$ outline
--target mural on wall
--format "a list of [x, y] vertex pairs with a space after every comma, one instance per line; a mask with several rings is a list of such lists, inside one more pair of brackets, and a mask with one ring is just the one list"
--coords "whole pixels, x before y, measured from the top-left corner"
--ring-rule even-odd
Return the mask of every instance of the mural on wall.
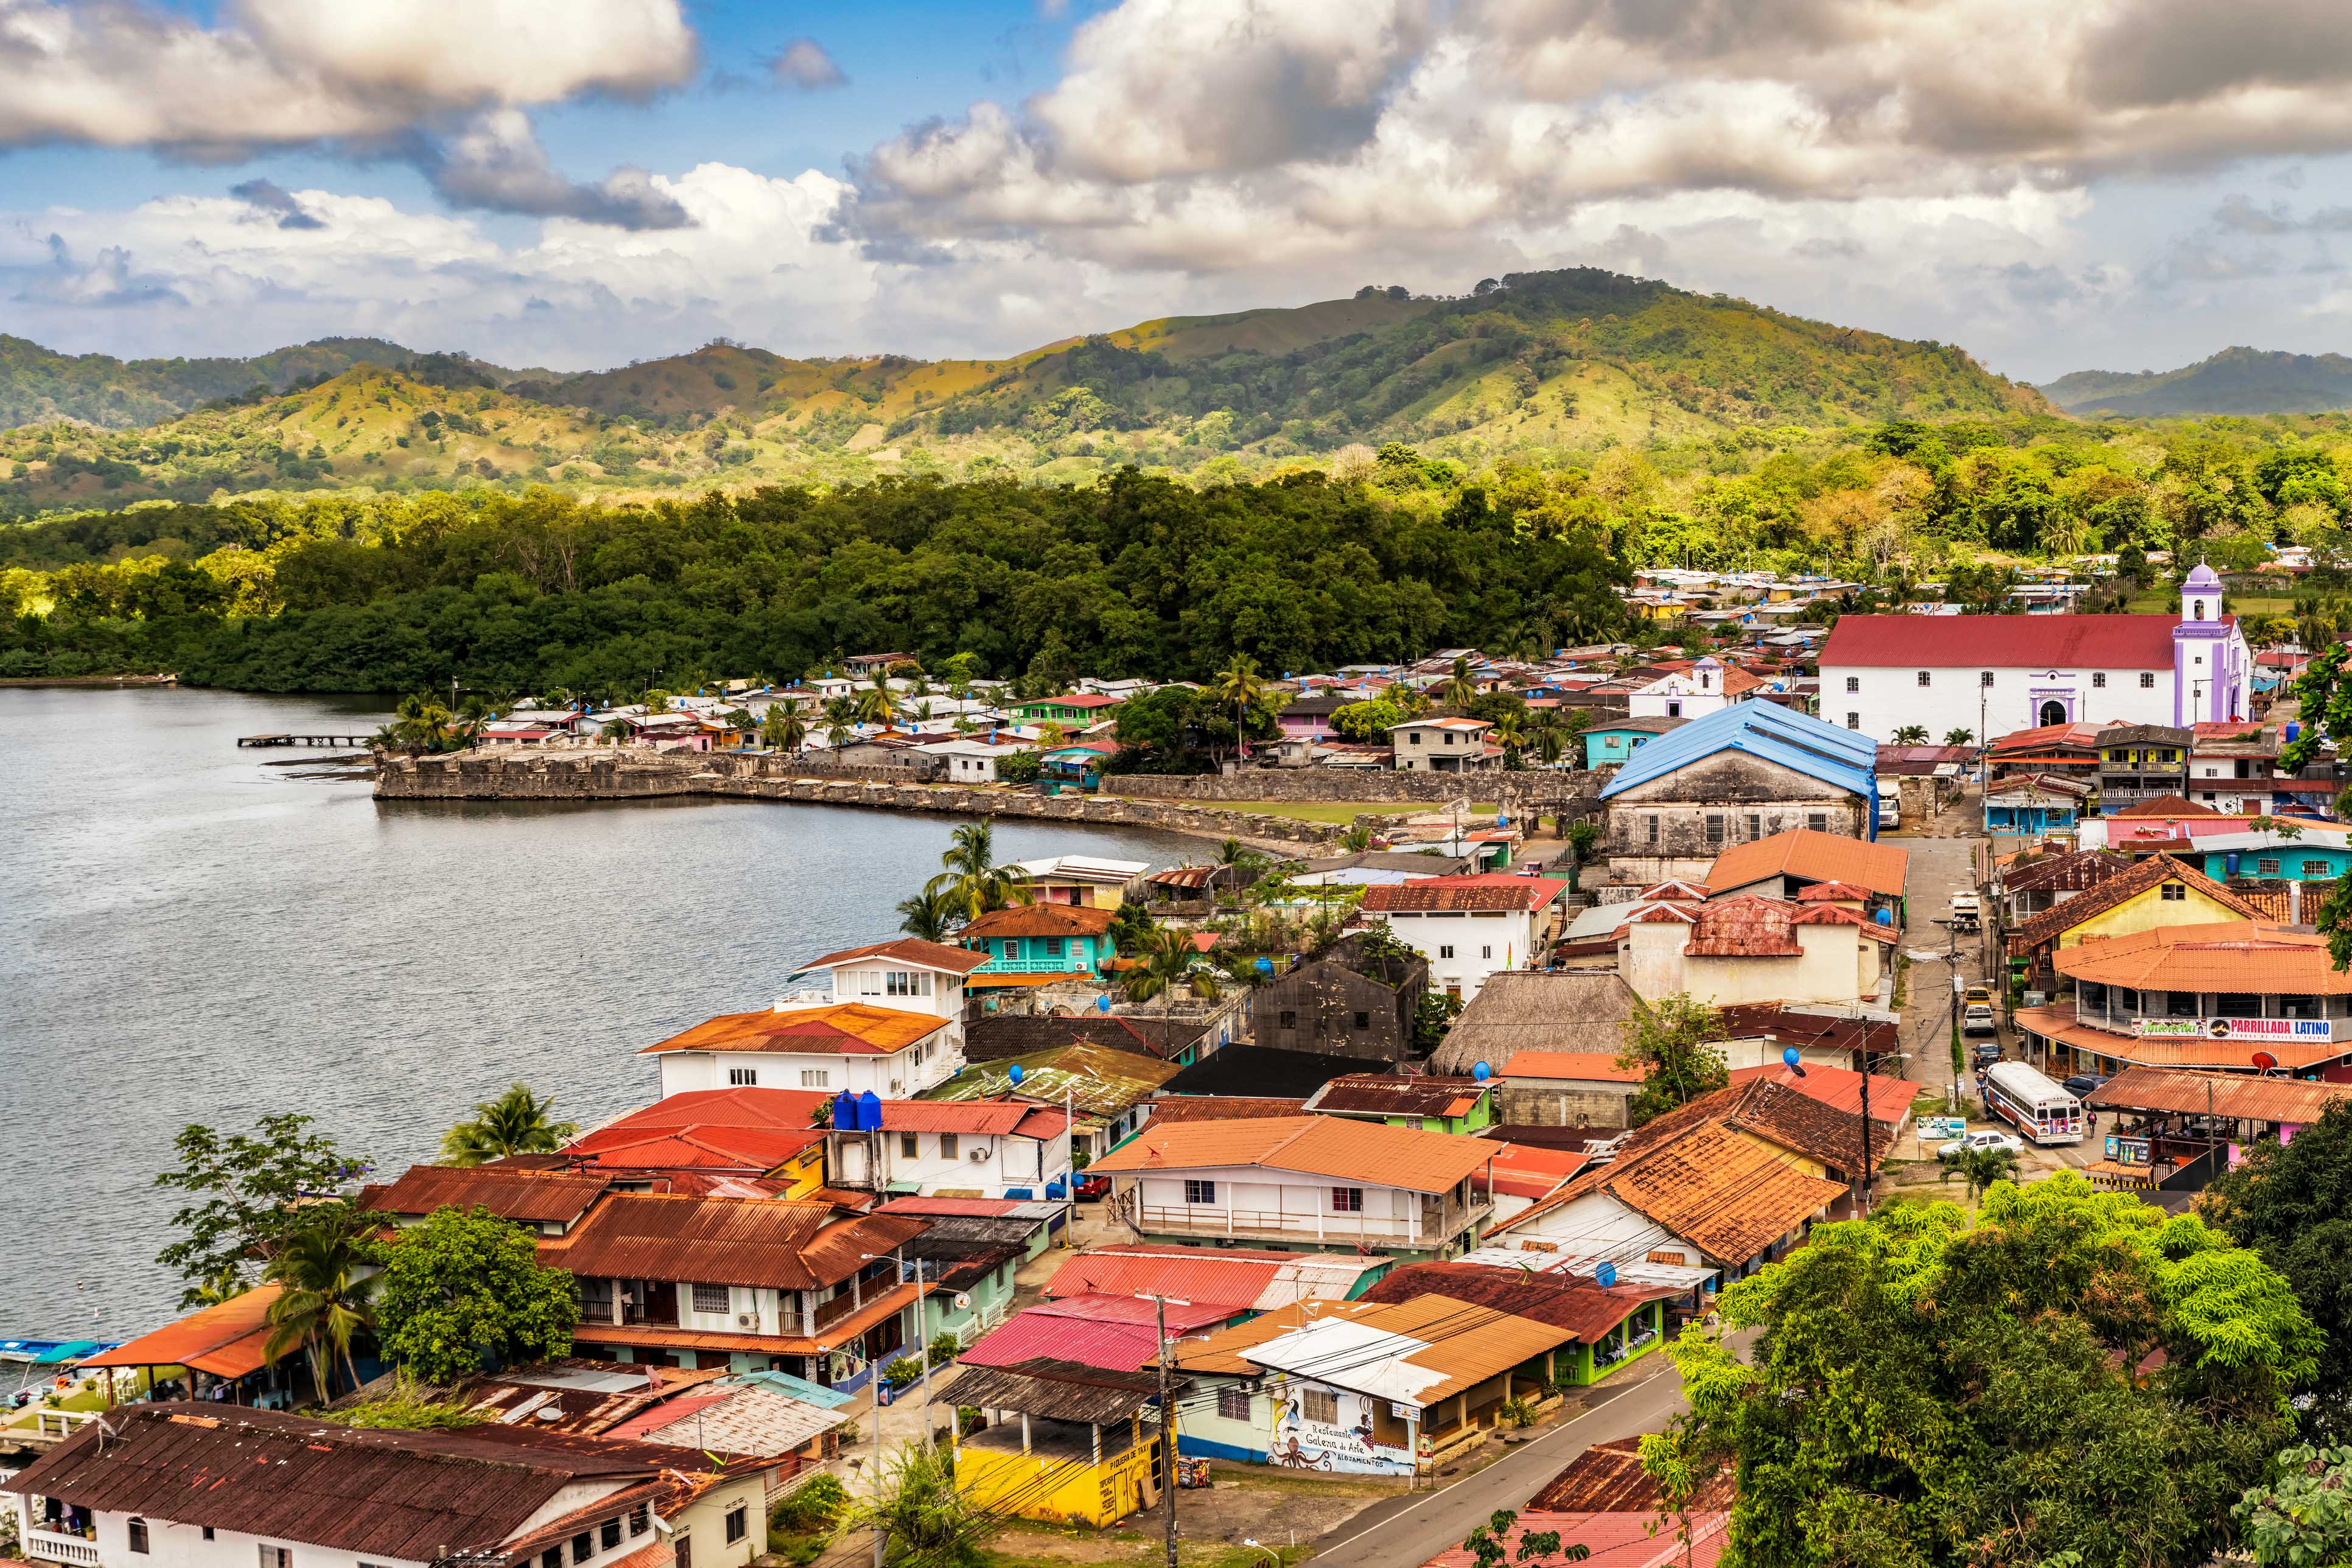
[[1276, 1403], [1277, 1413], [1267, 1458], [1276, 1466], [1328, 1471], [1403, 1475], [1413, 1470], [1412, 1456], [1405, 1447], [1375, 1443], [1370, 1403], [1357, 1395], [1339, 1394], [1335, 1401], [1341, 1419], [1334, 1423], [1308, 1418], [1303, 1407], [1307, 1390], [1294, 1384]]

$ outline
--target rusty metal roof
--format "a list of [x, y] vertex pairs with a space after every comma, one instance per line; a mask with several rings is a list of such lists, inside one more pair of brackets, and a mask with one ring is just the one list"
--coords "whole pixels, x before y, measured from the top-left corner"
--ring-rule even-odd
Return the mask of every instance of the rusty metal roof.
[[505, 1544], [542, 1508], [570, 1489], [604, 1483], [616, 1491], [659, 1477], [666, 1468], [702, 1468], [690, 1451], [488, 1426], [455, 1431], [364, 1430], [283, 1414], [182, 1401], [120, 1407], [103, 1426], [94, 1422], [15, 1477], [11, 1484], [86, 1510], [122, 1512], [184, 1525], [209, 1526], [379, 1558], [426, 1562], [457, 1552], [486, 1552]]
[[1094, 907], [1040, 903], [1028, 905], [1014, 905], [984, 913], [959, 931], [959, 939], [968, 941], [1011, 937], [1102, 936], [1117, 918], [1114, 910]]
[[1154, 1119], [1132, 1141], [1090, 1165], [1090, 1173], [1129, 1173], [1164, 1169], [1202, 1169], [1243, 1166], [1337, 1178], [1420, 1192], [1442, 1193], [1488, 1164], [1496, 1152], [1491, 1143], [1452, 1134], [1311, 1115], [1297, 1117], [1164, 1124]]
[[359, 1208], [400, 1215], [426, 1215], [445, 1207], [484, 1207], [502, 1219], [529, 1224], [575, 1221], [609, 1185], [613, 1177], [603, 1173], [540, 1171], [508, 1165], [465, 1167], [415, 1165], [388, 1186], [364, 1188], [358, 1200]]
[[961, 948], [904, 937], [826, 954], [801, 965], [796, 973], [872, 959], [886, 959], [913, 966], [966, 975], [987, 962], [987, 957]]
[[1687, 956], [1800, 956], [1804, 952], [1792, 930], [1798, 906], [1775, 899], [1747, 895], [1702, 906], [1682, 951]]
[[2087, 1100], [2094, 1108], [2179, 1114], [2210, 1114], [2231, 1119], [2298, 1125], [2317, 1121], [2331, 1105], [2352, 1100], [2352, 1084], [2254, 1076], [2239, 1073], [2188, 1070], [2134, 1065], [2094, 1090]]
[[[972, 1367], [962, 1372], [939, 1394], [941, 1403], [1019, 1412], [1035, 1416], [1087, 1424], [1107, 1424], [1129, 1418], [1158, 1396], [1157, 1373], [1105, 1369], [1070, 1361], [1039, 1357], [999, 1367]], [[1171, 1388], [1189, 1386], [1189, 1380], [1172, 1380]]]
[[1329, 1080], [1304, 1103], [1308, 1112], [1425, 1117], [1454, 1117], [1470, 1114], [1489, 1086], [1473, 1078], [1388, 1073], [1366, 1073], [1342, 1076]]
[[925, 1222], [912, 1216], [872, 1215], [839, 1219], [831, 1205], [623, 1192], [610, 1195], [562, 1245], [554, 1261], [577, 1275], [813, 1290], [847, 1279], [864, 1267], [863, 1253], [886, 1253], [922, 1232]]
[[2242, 917], [2253, 918], [2262, 912], [2203, 872], [2165, 854], [2158, 854], [2127, 869], [2097, 880], [2093, 886], [2032, 916], [2008, 934], [2009, 952], [2021, 955], [2042, 944], [2058, 941], [2064, 932], [2170, 880], [2184, 883]]
[[1431, 1262], [1407, 1265], [1390, 1273], [1365, 1292], [1360, 1300], [1399, 1304], [1427, 1296], [1440, 1297], [1562, 1329], [1587, 1343], [1596, 1342], [1646, 1302], [1683, 1295], [1681, 1289], [1663, 1286], [1604, 1286], [1570, 1276], [1538, 1274], [1524, 1269], [1463, 1262]]
[[1304, 1113], [1304, 1099], [1181, 1095], [1158, 1097], [1150, 1102], [1152, 1121], [1164, 1123], [1289, 1117]]
[[1524, 911], [1540, 909], [1564, 893], [1570, 885], [1566, 879], [1490, 874], [1475, 876], [1423, 878], [1400, 883], [1373, 885], [1366, 889], [1360, 908], [1373, 911], [1408, 910]]
[[[1535, 1510], [1608, 1513], [1655, 1514], [1671, 1510], [1654, 1481], [1643, 1467], [1639, 1453], [1639, 1436], [1597, 1443], [1571, 1462], [1534, 1495], [1526, 1507]], [[1737, 1495], [1733, 1476], [1723, 1468], [1704, 1480], [1688, 1504], [1693, 1510], [1728, 1510]]]
[[719, 1016], [640, 1050], [639, 1054], [698, 1051], [828, 1055], [886, 1054], [900, 1050], [944, 1028], [950, 1020], [941, 1016], [854, 1003], [793, 1009], [784, 1012], [770, 1010]]

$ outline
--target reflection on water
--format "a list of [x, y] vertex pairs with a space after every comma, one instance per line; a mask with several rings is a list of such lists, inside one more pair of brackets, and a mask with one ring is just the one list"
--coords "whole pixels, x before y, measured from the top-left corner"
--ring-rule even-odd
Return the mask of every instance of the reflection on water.
[[[0, 1109], [9, 1179], [0, 1184], [0, 1332], [118, 1337], [155, 1326], [177, 1298], [178, 1281], [152, 1265], [174, 1203], [150, 1184], [184, 1123], [240, 1129], [273, 1109], [310, 1112], [344, 1145], [394, 1167], [432, 1155], [443, 1128], [512, 1080], [557, 1092], [562, 1115], [591, 1122], [651, 1098], [655, 1072], [636, 1049], [715, 1013], [766, 1005], [799, 962], [894, 930], [893, 905], [937, 868], [953, 821], [796, 805], [687, 800], [575, 806], [373, 802], [364, 779], [338, 775], [325, 754], [237, 749], [236, 735], [375, 725], [379, 701], [147, 689], [0, 689]], [[1167, 864], [1184, 858], [1188, 840], [1136, 830], [1000, 825], [1003, 858], [1079, 849]]]

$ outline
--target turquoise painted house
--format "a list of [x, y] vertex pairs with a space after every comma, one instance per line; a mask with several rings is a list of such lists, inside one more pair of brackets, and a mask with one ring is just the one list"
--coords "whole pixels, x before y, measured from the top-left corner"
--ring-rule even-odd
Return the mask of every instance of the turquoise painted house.
[[2318, 839], [2315, 833], [2287, 840], [2275, 835], [2246, 833], [2199, 837], [2196, 855], [2189, 860], [2217, 880], [2243, 878], [2310, 882], [2333, 881], [2352, 873], [2352, 848], [2335, 839]]
[[1092, 975], [1117, 952], [1109, 932], [1116, 910], [1073, 905], [1040, 903], [1013, 906], [986, 913], [962, 929], [959, 939], [967, 949], [988, 954], [988, 960], [967, 983], [983, 990], [993, 976], [1050, 974]]
[[1622, 765], [1645, 742], [1688, 721], [1683, 719], [1644, 717], [1617, 720], [1587, 729], [1582, 734], [1587, 768]]

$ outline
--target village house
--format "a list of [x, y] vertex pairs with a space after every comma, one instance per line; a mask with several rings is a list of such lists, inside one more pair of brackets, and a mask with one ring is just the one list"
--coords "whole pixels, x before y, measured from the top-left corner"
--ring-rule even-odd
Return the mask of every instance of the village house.
[[1451, 1078], [1423, 1074], [1367, 1074], [1349, 1075], [1328, 1080], [1304, 1102], [1306, 1112], [1458, 1135], [1475, 1134], [1494, 1123], [1492, 1092], [1487, 1080], [1472, 1078]]
[[1077, 1115], [1072, 1130], [1076, 1152], [1092, 1160], [1118, 1146], [1137, 1131], [1150, 1114], [1153, 1096], [1181, 1069], [1175, 1064], [1154, 1056], [1090, 1042], [1076, 1042], [1011, 1058], [970, 1065], [947, 1084], [930, 1091], [927, 1098], [940, 1102], [974, 1100], [1013, 1100], [1051, 1107], [1069, 1106]]
[[1116, 917], [1113, 909], [1042, 902], [1029, 905], [1013, 905], [983, 913], [956, 934], [959, 943], [987, 958], [974, 977], [1007, 974], [1066, 974], [1090, 976], [1117, 954], [1110, 930]]
[[845, 1095], [836, 1103], [833, 1125], [827, 1133], [827, 1168], [835, 1187], [883, 1194], [1006, 1198], [1063, 1198], [1071, 1177], [1071, 1122], [1061, 1110], [1018, 1101], [882, 1100], [870, 1094]]
[[971, 737], [960, 737], [932, 743], [926, 748], [929, 754], [941, 760], [940, 778], [946, 783], [975, 784], [998, 783], [998, 765], [1006, 758], [1024, 753], [1034, 748], [1025, 742], [985, 740]]
[[497, 1424], [455, 1430], [371, 1430], [292, 1415], [167, 1400], [125, 1406], [93, 1423], [0, 1484], [0, 1491], [23, 1522], [20, 1546], [32, 1560], [94, 1568], [152, 1563], [163, 1568], [289, 1568], [297, 1561], [339, 1568], [419, 1568], [455, 1562], [524, 1565], [551, 1555], [572, 1568], [604, 1568], [625, 1562], [685, 1568], [689, 1545], [702, 1568], [739, 1568], [767, 1551], [766, 1460], [738, 1458], [720, 1466], [692, 1448], [545, 1433]]
[[1645, 718], [1622, 717], [1598, 718], [1584, 730], [1580, 737], [1588, 769], [1612, 768], [1627, 761], [1639, 747], [1688, 721], [1685, 716]]
[[489, 1164], [474, 1167], [414, 1165], [391, 1184], [363, 1185], [354, 1201], [362, 1211], [388, 1215], [396, 1225], [415, 1224], [444, 1207], [480, 1208], [545, 1238], [563, 1237], [575, 1228], [614, 1183], [612, 1173], [584, 1170], [540, 1170], [508, 1164]]
[[1898, 728], [1917, 724], [1936, 737], [1959, 728], [1981, 736], [2097, 720], [2176, 727], [2248, 715], [2252, 657], [2235, 616], [2223, 615], [2219, 576], [2200, 564], [2184, 584], [2181, 614], [2023, 616], [1843, 616], [1820, 654], [1823, 714], [1847, 728], [1888, 742]]
[[1648, 884], [1672, 878], [1703, 879], [1716, 859], [1731, 846], [1799, 828], [1874, 840], [1878, 813], [1874, 744], [1841, 730], [1775, 704], [1748, 701], [1694, 721], [1641, 748], [1603, 787], [1605, 851], [1616, 880]]
[[1899, 1016], [1890, 1011], [1862, 1007], [1792, 1005], [1775, 1001], [1722, 1006], [1717, 1013], [1723, 1037], [1717, 1044], [1731, 1070], [1780, 1064], [1788, 1048], [1797, 1048], [1801, 1065], [1861, 1070], [1867, 1060], [1900, 1060]]
[[1146, 862], [1074, 855], [1061, 855], [1016, 862], [1011, 869], [1037, 904], [1082, 906], [1116, 911], [1120, 906], [1128, 890], [1150, 869]]
[[740, 1087], [679, 1092], [616, 1119], [569, 1142], [557, 1154], [516, 1156], [479, 1170], [540, 1164], [607, 1177], [612, 1190], [762, 1194], [792, 1200], [810, 1198], [824, 1187], [823, 1121], [829, 1115], [834, 1097], [819, 1090]]
[[2182, 1191], [2200, 1188], [2214, 1176], [2242, 1163], [2250, 1146], [2265, 1138], [2284, 1144], [2341, 1102], [2352, 1101], [2352, 1084], [2210, 1070], [2188, 1070], [2134, 1065], [2094, 1089], [2085, 1099], [2090, 1109], [2116, 1113], [2102, 1158], [2084, 1167], [2094, 1184], [2112, 1189]]
[[2128, 855], [2099, 848], [2018, 855], [1997, 862], [1989, 890], [2002, 926], [2014, 926], [2131, 867], [2133, 860]]
[[2074, 994], [2045, 1005], [2017, 1009], [2012, 1016], [2029, 1062], [2057, 1079], [2075, 1074], [2115, 1075], [2127, 1066], [2253, 1072], [2261, 1052], [2288, 1074], [2324, 1072], [2332, 1079], [2352, 1078], [2344, 1068], [2352, 1062], [2352, 974], [2333, 966], [2326, 935], [2259, 921], [2162, 925], [2065, 947], [2054, 954], [2052, 966]]
[[[963, 1366], [1006, 1366], [1043, 1356], [1116, 1372], [1133, 1372], [1156, 1363], [1159, 1352], [1158, 1311], [1153, 1301], [1129, 1294], [1074, 1294], [1026, 1307], [966, 1350], [957, 1360]], [[1183, 1300], [1165, 1303], [1165, 1326], [1173, 1340], [1223, 1323], [1227, 1316], [1220, 1305]]]
[[1419, 1004], [1429, 984], [1430, 962], [1412, 948], [1396, 954], [1371, 942], [1368, 932], [1357, 932], [1287, 967], [1259, 990], [1255, 1007], [1257, 1044], [1275, 1047], [1355, 1057], [1385, 1063], [1402, 1062], [1411, 1051]]
[[1835, 894], [1838, 884], [1822, 884], [1790, 900], [1745, 894], [1696, 906], [1659, 904], [1628, 922], [1620, 948], [1619, 970], [1636, 994], [1648, 1001], [1676, 994], [1716, 1005], [1769, 1001], [1857, 1004], [1880, 998], [1883, 977], [1891, 977], [1896, 931], [1821, 896], [1824, 888]]
[[1748, 670], [1728, 667], [1710, 655], [1700, 658], [1685, 671], [1672, 671], [1635, 689], [1628, 699], [1628, 712], [1633, 720], [1695, 719], [1721, 710], [1755, 694], [1766, 682]]
[[1389, 728], [1394, 767], [1401, 771], [1466, 772], [1501, 767], [1502, 748], [1488, 743], [1485, 737], [1493, 726], [1487, 721], [1461, 717], [1435, 717], [1411, 721]]
[[1830, 884], [1843, 891], [1832, 895], [1835, 901], [1873, 913], [1885, 909], [1895, 925], [1903, 923], [1908, 853], [1898, 846], [1801, 828], [1747, 840], [1724, 850], [1704, 872], [1705, 896], [1718, 899], [1751, 894], [1782, 900], [1801, 900]]
[[1059, 723], [1066, 727], [1090, 726], [1112, 716], [1123, 699], [1099, 693], [1073, 693], [1010, 703], [1006, 710], [1015, 721], [1026, 724]]
[[1079, 1296], [1171, 1297], [1217, 1309], [1222, 1322], [1237, 1321], [1307, 1300], [1342, 1300], [1359, 1298], [1394, 1266], [1388, 1257], [1193, 1246], [1125, 1243], [1095, 1247], [1069, 1256], [1042, 1291], [1047, 1300]]
[[1491, 1205], [1473, 1191], [1472, 1176], [1490, 1164], [1496, 1146], [1479, 1140], [1315, 1115], [1208, 1122], [1148, 1122], [1140, 1135], [1089, 1168], [1089, 1173], [1113, 1179], [1105, 1214], [1148, 1242], [1226, 1241], [1321, 1250], [1363, 1250], [1412, 1260], [1451, 1256], [1474, 1245]]
[[1529, 1049], [1515, 1052], [1500, 1081], [1507, 1124], [1621, 1130], [1631, 1124], [1631, 1104], [1648, 1075], [1644, 1066], [1621, 1064], [1618, 1053]]
[[2103, 815], [2147, 801], [2180, 796], [2187, 787], [2189, 757], [2195, 733], [2188, 728], [2165, 725], [2117, 723], [2102, 730], [2097, 736], [2097, 798]]
[[577, 1230], [558, 1243], [541, 1243], [541, 1261], [572, 1273], [582, 1305], [573, 1340], [584, 1356], [622, 1361], [721, 1365], [737, 1372], [773, 1369], [835, 1387], [861, 1387], [874, 1367], [908, 1342], [916, 1288], [900, 1284], [899, 1248], [924, 1230], [926, 1222], [911, 1216], [845, 1214], [831, 1203], [616, 1193], [604, 1199]]
[[969, 1064], [1006, 1061], [1074, 1044], [1094, 1044], [1117, 1051], [1149, 1056], [1183, 1068], [1216, 1049], [1216, 1036], [1196, 1018], [1152, 1016], [1137, 1010], [1088, 1008], [1077, 1013], [994, 1013], [975, 1019], [968, 1027], [966, 1054]]
[[[1080, 1522], [1101, 1528], [1158, 1503], [1163, 1471], [1160, 1428], [1142, 1420], [1160, 1394], [1157, 1373], [1119, 1373], [1050, 1357], [1038, 1357], [1009, 1365], [964, 1368], [940, 1394], [944, 1404], [979, 1411], [982, 1424], [969, 1431], [957, 1420], [953, 1442], [955, 1485], [974, 1508], [1065, 1525]], [[1171, 1391], [1190, 1387], [1179, 1379]]]
[[2260, 918], [2264, 912], [2240, 895], [2170, 856], [2158, 854], [2014, 925], [2006, 934], [2004, 948], [2011, 981], [2026, 989], [2047, 992], [2058, 990], [2057, 955], [2084, 942], [2159, 928], [2198, 925]]
[[1566, 879], [1483, 874], [1421, 879], [1367, 888], [1359, 909], [1368, 921], [1384, 922], [1389, 931], [1428, 961], [1431, 984], [1465, 1000], [1474, 999], [1491, 975], [1539, 963], [1565, 921], [1564, 899], [1571, 884]]

